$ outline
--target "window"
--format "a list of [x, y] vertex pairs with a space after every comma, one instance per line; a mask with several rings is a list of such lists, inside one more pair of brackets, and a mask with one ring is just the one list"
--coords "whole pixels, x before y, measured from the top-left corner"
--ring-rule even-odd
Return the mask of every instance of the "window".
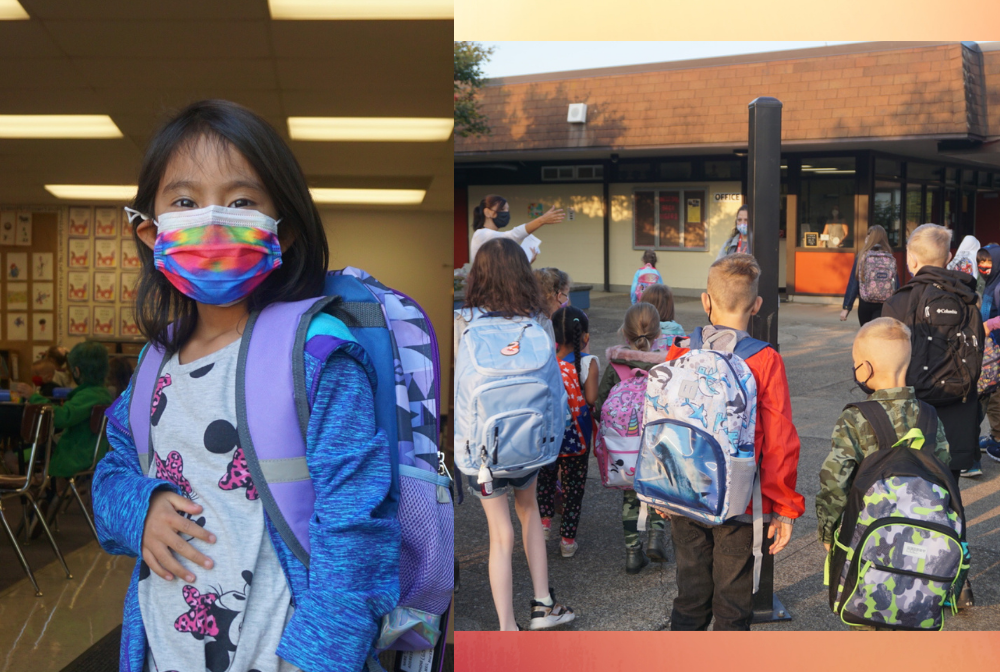
[[634, 191], [634, 248], [640, 248], [705, 250], [707, 246], [706, 215], [706, 191], [702, 189], [650, 189]]
[[875, 162], [875, 171], [877, 175], [892, 178], [898, 178], [902, 176], [901, 167], [901, 162], [893, 160], [877, 158]]
[[659, 167], [659, 179], [665, 182], [674, 182], [692, 180], [692, 162], [670, 162], [668, 163], [661, 163]]
[[908, 184], [906, 192], [906, 228], [904, 240], [892, 244], [898, 246], [903, 244], [907, 240], [914, 229], [927, 221], [924, 215], [923, 210], [922, 186], [918, 184]]
[[926, 180], [933, 181], [942, 181], [944, 169], [940, 166], [935, 166], [927, 164], [908, 162], [907, 167], [907, 175], [908, 179]]
[[[887, 232], [890, 244], [895, 248], [900, 246], [904, 242], [901, 238], [901, 217], [902, 213], [901, 200], [901, 187], [900, 183], [878, 181], [875, 185], [872, 225], [879, 225]], [[917, 210], [919, 214], [919, 204]]]
[[803, 158], [802, 162], [799, 207], [799, 247], [804, 247], [808, 233], [814, 233], [819, 235], [807, 237], [812, 244], [814, 238], [819, 248], [849, 249], [854, 247], [854, 204], [856, 192], [855, 161], [853, 157], [825, 157], [821, 158]]
[[654, 180], [651, 163], [631, 163], [621, 162], [618, 167], [618, 181], [649, 181]]
[[592, 180], [599, 180], [603, 179], [603, 165], [587, 165], [585, 166], [548, 166], [542, 168], [542, 181], [548, 181]]
[[726, 161], [704, 161], [704, 167], [705, 179], [710, 180], [742, 180], [741, 162], [737, 160], [728, 160]]

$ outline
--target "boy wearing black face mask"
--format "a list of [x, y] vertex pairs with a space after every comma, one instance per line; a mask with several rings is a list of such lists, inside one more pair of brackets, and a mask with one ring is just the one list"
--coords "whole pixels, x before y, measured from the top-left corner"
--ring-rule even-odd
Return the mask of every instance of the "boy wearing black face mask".
[[[913, 387], [905, 384], [911, 354], [910, 331], [901, 321], [883, 316], [870, 322], [860, 329], [855, 339], [852, 351], [855, 381], [871, 400], [879, 402], [889, 416], [898, 437], [902, 437], [919, 423], [920, 406]], [[835, 426], [832, 436], [832, 448], [820, 471], [820, 489], [816, 497], [819, 538], [828, 551], [833, 541], [838, 521], [847, 503], [848, 492], [861, 462], [868, 455], [878, 450], [878, 443], [873, 429], [858, 408], [852, 406], [843, 411]], [[950, 461], [949, 448], [943, 424], [938, 420], [934, 454], [946, 467]]]

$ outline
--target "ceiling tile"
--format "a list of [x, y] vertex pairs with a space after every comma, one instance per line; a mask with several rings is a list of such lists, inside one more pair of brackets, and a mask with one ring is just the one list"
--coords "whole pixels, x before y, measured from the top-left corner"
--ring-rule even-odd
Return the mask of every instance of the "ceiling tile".
[[141, 88], [180, 89], [187, 90], [220, 86], [239, 89], [274, 89], [276, 80], [273, 63], [270, 59], [237, 60], [231, 59], [181, 60], [101, 59], [74, 59], [73, 64], [87, 85], [99, 88], [118, 87], [124, 89]]
[[41, 22], [37, 21], [25, 21], [0, 21], [0, 60], [17, 59], [56, 58], [64, 55], [45, 31]]
[[75, 57], [102, 58], [208, 59], [258, 58], [271, 56], [266, 21], [213, 20], [157, 21], [108, 21], [75, 20], [71, 21], [46, 21], [45, 26], [55, 43], [67, 54]]
[[[355, 67], [362, 61], [377, 59], [388, 53], [395, 58], [401, 54], [411, 59], [440, 59], [453, 40], [453, 21], [271, 21], [268, 25], [272, 38], [273, 47], [276, 58], [340, 60], [346, 67]], [[447, 67], [453, 68], [453, 59]]]
[[232, 20], [247, 19], [269, 19], [268, 0], [89, 0], [83, 1], [51, 0], [18, 0], [31, 17], [46, 20], [101, 20], [122, 19], [145, 20], [160, 19], [228, 19]]

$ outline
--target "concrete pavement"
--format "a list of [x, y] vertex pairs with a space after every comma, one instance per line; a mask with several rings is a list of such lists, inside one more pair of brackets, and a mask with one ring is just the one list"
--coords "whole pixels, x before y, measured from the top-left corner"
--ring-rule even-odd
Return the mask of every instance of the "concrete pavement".
[[[823, 579], [824, 551], [816, 535], [815, 499], [819, 469], [830, 448], [830, 433], [845, 403], [865, 398], [852, 381], [851, 345], [859, 324], [853, 312], [846, 323], [838, 321], [839, 306], [782, 302], [779, 315], [779, 343], [788, 373], [794, 420], [802, 442], [797, 488], [806, 498], [806, 514], [796, 522], [791, 542], [775, 559], [775, 591], [794, 618], [790, 621], [753, 626], [762, 630], [839, 630], [848, 629], [829, 610]], [[669, 615], [676, 592], [674, 563], [651, 564], [635, 577], [624, 573], [625, 556], [620, 519], [621, 492], [602, 488], [596, 462], [592, 457], [578, 537], [580, 548], [575, 557], [566, 560], [559, 555], [557, 532], [548, 544], [550, 581], [560, 601], [572, 607], [579, 617], [569, 627], [579, 630], [669, 630]], [[983, 477], [961, 480], [972, 559], [971, 579], [977, 606], [947, 619], [946, 630], [1000, 630], [1000, 465], [983, 456]], [[490, 592], [488, 574], [488, 532], [481, 504], [469, 495], [456, 510], [456, 552], [461, 568], [461, 590], [456, 596], [456, 630], [495, 630], [498, 624]], [[626, 294], [592, 294], [591, 321], [591, 352], [600, 356], [603, 372], [605, 348], [619, 341], [616, 333], [629, 302]], [[515, 613], [521, 625], [527, 625], [532, 589], [511, 498], [511, 514], [517, 538], [513, 560]], [[707, 323], [699, 301], [677, 297], [677, 319], [687, 330]]]

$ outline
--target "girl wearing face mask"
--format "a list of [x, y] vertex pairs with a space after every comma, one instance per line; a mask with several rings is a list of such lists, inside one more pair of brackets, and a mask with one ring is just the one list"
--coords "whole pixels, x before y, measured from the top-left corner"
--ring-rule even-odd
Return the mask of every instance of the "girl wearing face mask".
[[[543, 215], [525, 224], [520, 225], [509, 231], [502, 231], [510, 222], [510, 210], [508, 202], [500, 195], [488, 195], [474, 208], [473, 219], [473, 233], [470, 243], [470, 263], [473, 262], [480, 247], [488, 241], [498, 237], [508, 238], [520, 245], [528, 236], [546, 224], [561, 223], [565, 217], [564, 211], [554, 206]], [[534, 258], [529, 258], [529, 263], [533, 262]]]
[[[139, 557], [126, 598], [120, 658], [122, 671], [186, 669], [282, 671], [363, 669], [382, 619], [398, 600], [399, 526], [390, 492], [390, 459], [385, 434], [376, 430], [368, 357], [350, 348], [317, 349], [311, 345], [337, 331], [340, 322], [322, 312], [310, 319], [303, 362], [288, 362], [304, 375], [311, 402], [305, 424], [306, 464], [316, 504], [308, 528], [308, 567], [285, 541], [288, 523], [268, 515], [277, 480], [255, 485], [238, 430], [249, 418], [237, 416], [237, 379], [244, 332], [260, 310], [322, 295], [329, 254], [323, 226], [295, 157], [273, 128], [251, 111], [227, 101], [201, 101], [180, 112], [153, 137], [140, 170], [137, 195], [127, 210], [142, 263], [134, 312], [143, 334], [162, 355], [163, 363], [149, 397], [142, 398], [138, 375], [109, 411], [108, 437], [113, 449], [98, 465], [93, 484], [95, 518], [101, 544], [107, 552]], [[149, 412], [148, 438], [130, 430], [130, 419]]]
[[729, 237], [720, 250], [717, 256], [717, 260], [734, 253], [749, 253], [748, 222], [748, 214], [749, 210], [747, 205], [743, 205], [738, 209], [734, 228]]

